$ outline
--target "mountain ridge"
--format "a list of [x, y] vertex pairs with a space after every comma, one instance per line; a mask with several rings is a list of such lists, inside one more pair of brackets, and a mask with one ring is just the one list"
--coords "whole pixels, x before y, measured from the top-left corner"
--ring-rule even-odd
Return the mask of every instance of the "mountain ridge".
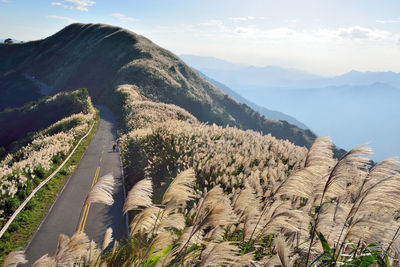
[[144, 37], [121, 28], [102, 24], [84, 24], [76, 23], [68, 26], [50, 37], [41, 40], [11, 45], [0, 45], [0, 56], [6, 59], [0, 63], [0, 80], [7, 80], [8, 75], [4, 75], [13, 70], [18, 77], [26, 73], [34, 77], [38, 81], [49, 86], [51, 94], [76, 88], [87, 88], [90, 95], [95, 103], [106, 103], [116, 110], [120, 109], [120, 104], [116, 98], [114, 92], [121, 84], [129, 84], [134, 85], [138, 94], [152, 101], [176, 105], [187, 110], [202, 122], [215, 123], [219, 125], [228, 125], [235, 126], [241, 129], [252, 129], [266, 134], [270, 133], [280, 139], [287, 139], [301, 146], [309, 146], [316, 136], [310, 131], [303, 130], [286, 122], [275, 121], [265, 118], [249, 108], [237, 102], [206, 81], [174, 54], [160, 47]]
[[[227, 85], [235, 90], [241, 87], [251, 86], [256, 87], [281, 88], [289, 87], [290, 88], [302, 88], [319, 87], [353, 85], [369, 85], [378, 82], [386, 83], [395, 87], [400, 87], [400, 74], [391, 71], [381, 72], [376, 72], [368, 71], [364, 72], [353, 70], [343, 74], [331, 77], [325, 77], [306, 72], [301, 70], [274, 66], [254, 67], [256, 66], [245, 66], [233, 63], [213, 57], [209, 57], [190, 55], [180, 55], [187, 63], [210, 77], [219, 81]], [[219, 65], [212, 64], [217, 61]], [[306, 76], [298, 76], [303, 73]], [[226, 66], [223, 68], [219, 67], [222, 65]], [[242, 74], [247, 72], [247, 76]]]

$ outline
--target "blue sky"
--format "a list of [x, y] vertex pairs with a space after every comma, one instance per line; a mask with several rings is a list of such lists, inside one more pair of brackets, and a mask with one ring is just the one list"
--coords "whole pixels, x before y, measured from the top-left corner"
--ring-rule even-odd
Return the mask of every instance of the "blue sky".
[[156, 43], [178, 54], [192, 54], [218, 57], [233, 62], [260, 66], [271, 65], [302, 69], [315, 73], [327, 75], [340, 74], [354, 69], [362, 71], [390, 71], [400, 72], [400, 0], [248, 0], [244, 1], [232, 0], [117, 0], [110, 1], [94, 0], [0, 0], [0, 39], [9, 37], [25, 41], [44, 38], [56, 32], [72, 22], [103, 23], [121, 26], [150, 38]]

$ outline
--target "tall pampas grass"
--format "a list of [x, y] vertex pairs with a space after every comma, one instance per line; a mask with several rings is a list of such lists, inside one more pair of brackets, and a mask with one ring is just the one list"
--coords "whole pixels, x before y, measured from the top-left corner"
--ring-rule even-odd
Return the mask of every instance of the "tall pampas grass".
[[329, 169], [335, 164], [335, 160], [333, 158], [332, 146], [333, 146], [331, 139], [327, 136], [323, 136], [315, 139], [307, 155], [305, 162], [305, 167], [289, 177], [277, 187], [273, 195], [276, 196], [284, 195], [301, 197], [311, 199], [313, 198], [314, 189], [316, 185], [321, 179], [321, 177], [325, 177], [328, 173]]
[[238, 247], [233, 245], [230, 242], [214, 243], [211, 242], [206, 244], [206, 248], [202, 251], [201, 258], [201, 262], [202, 260], [201, 266], [221, 266], [219, 265], [226, 266], [241, 266], [249, 263], [252, 256], [250, 253], [244, 256], [240, 256]]
[[111, 174], [108, 174], [99, 179], [99, 180], [92, 188], [88, 194], [84, 204], [88, 205], [92, 203], [102, 203], [106, 205], [112, 205], [114, 202], [112, 194], [113, 192], [113, 188], [115, 183], [114, 178]]
[[362, 155], [370, 155], [372, 152], [369, 147], [361, 146], [354, 148], [345, 154], [334, 166], [327, 177], [321, 181], [321, 187], [316, 187], [323, 190], [315, 193], [318, 195], [319, 203], [316, 214], [314, 218], [314, 223], [312, 227], [310, 240], [306, 260], [306, 264], [308, 264], [317, 228], [318, 228], [319, 219], [321, 208], [327, 198], [337, 198], [341, 199], [346, 193], [346, 186], [351, 182], [353, 178], [366, 172], [369, 166], [370, 160]]
[[38, 259], [32, 266], [33, 267], [52, 267], [57, 266], [57, 263], [54, 257], [51, 257], [47, 255], [49, 254], [45, 254], [45, 255]]
[[19, 264], [24, 264], [28, 262], [25, 257], [25, 255], [23, 251], [14, 251], [10, 253], [9, 253], [5, 260], [4, 261], [2, 266], [5, 267], [15, 267]]
[[105, 232], [102, 248], [103, 252], [109, 245], [113, 240], [112, 232], [113, 234], [113, 232], [111, 227], [109, 227], [108, 229], [107, 227], [106, 234]]
[[66, 235], [64, 234], [60, 234], [59, 236], [58, 243], [57, 247], [56, 256], [61, 253], [68, 244], [70, 242], [70, 238]]
[[286, 242], [283, 236], [281, 235], [279, 235], [275, 240], [277, 253], [279, 257], [282, 267], [290, 267], [294, 264], [290, 261], [289, 256], [289, 250], [287, 246]]
[[177, 176], [171, 183], [163, 195], [162, 204], [173, 203], [173, 206], [178, 207], [184, 208], [186, 206], [186, 202], [195, 198], [195, 192], [193, 188], [195, 184], [195, 178], [196, 180], [194, 169], [190, 168], [178, 174]]
[[73, 235], [69, 241], [62, 250], [59, 251], [56, 256], [55, 259], [57, 263], [57, 266], [69, 266], [75, 263], [76, 260], [80, 259], [84, 256], [85, 256], [89, 248], [90, 242], [86, 234], [82, 232], [78, 232]]
[[137, 233], [147, 233], [157, 227], [157, 226], [160, 222], [159, 218], [163, 212], [163, 209], [158, 207], [152, 206], [147, 208], [142, 211], [137, 215], [134, 218], [130, 225], [130, 235], [133, 236]]
[[124, 204], [123, 210], [124, 214], [130, 210], [138, 209], [140, 207], [148, 207], [152, 206], [153, 183], [151, 179], [150, 178], [146, 178], [136, 183], [133, 187], [129, 192], [126, 200]]

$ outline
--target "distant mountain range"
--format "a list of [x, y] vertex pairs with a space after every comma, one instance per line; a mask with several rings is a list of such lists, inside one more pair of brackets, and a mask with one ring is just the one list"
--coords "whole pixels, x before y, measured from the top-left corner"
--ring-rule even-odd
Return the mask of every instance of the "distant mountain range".
[[352, 71], [342, 75], [334, 77], [324, 77], [312, 74], [301, 70], [293, 69], [288, 69], [276, 66], [268, 66], [262, 67], [246, 66], [238, 64], [234, 64], [217, 58], [189, 55], [181, 55], [180, 57], [188, 64], [208, 76], [225, 84], [233, 89], [245, 87], [258, 88], [312, 88], [316, 88], [332, 86], [357, 85], [369, 85], [375, 83], [384, 83], [396, 87], [400, 87], [400, 74], [393, 72], [366, 72]]
[[295, 118], [278, 111], [271, 110], [256, 104], [248, 100], [240, 95], [230, 88], [223, 84], [213, 79], [198, 71], [199, 74], [204, 78], [226, 94], [230, 96], [234, 99], [243, 104], [245, 104], [266, 117], [271, 119], [276, 120], [286, 121], [302, 129], [308, 129], [308, 127], [304, 124], [295, 119]]
[[375, 152], [373, 158], [378, 161], [388, 157], [400, 156], [400, 142], [398, 136], [400, 132], [400, 74], [392, 72], [364, 72], [352, 71], [343, 75], [325, 78], [297, 70], [275, 67], [253, 67], [238, 65], [214, 58], [183, 55], [182, 57], [186, 62], [206, 75], [224, 84], [248, 100], [260, 106], [279, 111], [294, 117], [308, 126], [319, 135], [330, 135], [337, 145], [346, 149], [369, 142]]

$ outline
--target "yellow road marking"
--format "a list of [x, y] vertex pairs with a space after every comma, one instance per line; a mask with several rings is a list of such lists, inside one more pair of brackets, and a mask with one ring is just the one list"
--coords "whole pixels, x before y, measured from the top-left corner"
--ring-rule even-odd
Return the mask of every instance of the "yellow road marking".
[[[83, 232], [86, 222], [90, 208], [91, 205], [89, 204], [90, 205], [85, 205], [85, 208], [80, 221], [78, 229], [79, 232]], [[100, 170], [100, 166], [98, 166], [96, 170], [94, 178], [92, 182], [91, 188], [95, 185], [98, 179], [99, 174]]]
[[102, 162], [102, 158], [101, 156], [99, 161]]

